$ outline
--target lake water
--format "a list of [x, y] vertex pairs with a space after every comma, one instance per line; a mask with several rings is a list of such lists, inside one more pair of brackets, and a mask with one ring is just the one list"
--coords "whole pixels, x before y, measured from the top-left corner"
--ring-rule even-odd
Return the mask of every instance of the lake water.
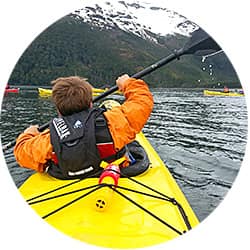
[[[239, 171], [244, 156], [247, 139], [247, 111], [246, 102], [244, 97], [204, 97], [201, 89], [152, 89], [155, 103], [154, 109], [148, 122], [142, 130], [169, 169], [175, 178], [194, 210], [200, 220], [205, 219], [219, 204], [223, 199], [231, 187]], [[49, 98], [43, 98], [39, 97], [36, 89], [21, 89], [20, 94], [9, 94], [3, 98], [1, 114], [1, 139], [3, 145], [10, 141], [14, 140], [18, 134], [31, 124], [44, 124], [56, 115], [54, 108]], [[20, 168], [16, 162], [11, 149], [4, 153], [7, 165], [11, 175], [18, 188], [33, 172], [31, 170]]]

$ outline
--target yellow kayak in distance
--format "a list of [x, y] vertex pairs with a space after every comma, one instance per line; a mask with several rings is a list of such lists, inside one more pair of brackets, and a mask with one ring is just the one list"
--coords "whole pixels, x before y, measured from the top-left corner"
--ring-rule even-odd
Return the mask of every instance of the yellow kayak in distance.
[[[50, 89], [42, 88], [38, 88], [38, 92], [40, 97], [50, 97], [52, 94], [52, 90]], [[93, 96], [98, 96], [102, 93], [103, 93], [108, 90], [108, 88], [104, 89], [93, 88]], [[113, 94], [121, 94], [121, 92], [119, 91], [117, 91]]]
[[[89, 178], [82, 180], [59, 180], [50, 176], [45, 173], [36, 173], [27, 179], [19, 189], [21, 193], [28, 203], [44, 220], [61, 232], [75, 239], [97, 246], [112, 248], [140, 248], [166, 242], [175, 238], [185, 233], [200, 223], [199, 222], [191, 206], [183, 193], [168, 169], [143, 133], [141, 131], [136, 137], [136, 139], [144, 149], [149, 158], [150, 164], [149, 168], [140, 175], [133, 177], [120, 177], [117, 185], [114, 189], [98, 184], [99, 178]], [[108, 100], [105, 106], [117, 106], [117, 102]], [[104, 200], [106, 203], [104, 208], [101, 207]]]
[[204, 96], [228, 96], [235, 97], [237, 96], [240, 97], [245, 95], [243, 93], [233, 92], [226, 93], [222, 91], [218, 91], [204, 90], [203, 92]]
[[[38, 92], [40, 97], [50, 97], [52, 94], [52, 89], [38, 88]], [[93, 96], [97, 96], [101, 93], [103, 92], [94, 92], [93, 90]]]

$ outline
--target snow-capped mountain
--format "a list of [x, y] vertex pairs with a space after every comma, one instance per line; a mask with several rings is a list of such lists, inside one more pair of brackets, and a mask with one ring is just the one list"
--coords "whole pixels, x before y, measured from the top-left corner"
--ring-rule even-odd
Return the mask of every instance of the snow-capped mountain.
[[[189, 34], [199, 27], [177, 13], [167, 8], [168, 0], [82, 0], [82, 8], [60, 19], [44, 31], [23, 54], [10, 78], [8, 83], [36, 82], [36, 84], [41, 85], [63, 75], [80, 75], [86, 77], [98, 87], [104, 87], [103, 83], [109, 83], [114, 82], [115, 77], [123, 73], [133, 74], [159, 60], [164, 55], [169, 55], [176, 49], [182, 48], [189, 39]], [[210, 75], [201, 73], [200, 57], [187, 56], [178, 62], [170, 64], [153, 74], [147, 75], [147, 82], [155, 87], [163, 87], [166, 82], [168, 87], [199, 87], [198, 79], [207, 84], [215, 82], [238, 82], [236, 74], [225, 55], [205, 59], [213, 66], [213, 80]], [[27, 73], [27, 61], [30, 68]]]
[[162, 5], [165, 1], [161, 5], [161, 6], [152, 0], [143, 1], [127, 0], [85, 0], [83, 3], [83, 8], [77, 10], [73, 13], [76, 18], [82, 19], [86, 22], [92, 25], [97, 26], [101, 29], [111, 29], [118, 28], [127, 32], [130, 32], [145, 39], [148, 39], [157, 42], [154, 35], [161, 36], [180, 34], [188, 37], [198, 26], [184, 17]]

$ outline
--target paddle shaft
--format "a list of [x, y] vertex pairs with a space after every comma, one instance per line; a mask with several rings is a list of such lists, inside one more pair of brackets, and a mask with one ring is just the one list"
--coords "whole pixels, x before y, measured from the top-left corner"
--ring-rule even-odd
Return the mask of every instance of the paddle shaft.
[[16, 140], [14, 140], [2, 146], [2, 150], [4, 151], [14, 146], [16, 142]]
[[[168, 63], [178, 58], [185, 53], [181, 48], [180, 50], [176, 51], [172, 54], [166, 57], [151, 65], [139, 72], [138, 72], [131, 76], [133, 78], [139, 79], [146, 75], [147, 75], [159, 68]], [[102, 99], [118, 90], [118, 88], [117, 86], [113, 86], [108, 90], [93, 99], [93, 102], [96, 102]]]

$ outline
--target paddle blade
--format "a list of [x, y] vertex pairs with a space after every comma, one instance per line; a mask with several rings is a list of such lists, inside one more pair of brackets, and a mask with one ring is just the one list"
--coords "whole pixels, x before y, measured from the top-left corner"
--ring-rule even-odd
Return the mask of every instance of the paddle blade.
[[184, 47], [183, 52], [184, 50], [184, 54], [192, 54], [205, 55], [209, 54], [222, 50], [220, 46], [212, 39], [203, 29], [199, 28], [192, 33], [191, 37]]

